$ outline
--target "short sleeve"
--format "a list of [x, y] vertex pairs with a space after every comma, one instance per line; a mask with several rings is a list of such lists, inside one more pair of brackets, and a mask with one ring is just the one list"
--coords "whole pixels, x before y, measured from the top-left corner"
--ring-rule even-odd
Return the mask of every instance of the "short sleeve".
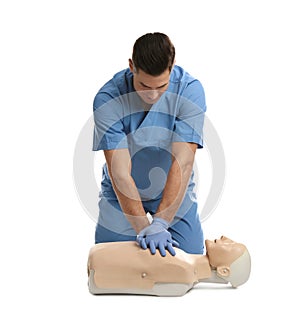
[[203, 132], [204, 118], [206, 110], [206, 104], [204, 90], [201, 84], [198, 80], [194, 80], [190, 83], [189, 83], [183, 92], [179, 100], [178, 111], [177, 111], [173, 135], [173, 142], [189, 142], [196, 143], [199, 149], [203, 147]]
[[94, 102], [94, 108], [93, 112], [94, 120], [93, 151], [102, 150], [106, 150], [126, 148], [128, 147], [126, 134], [124, 131], [123, 118], [122, 114], [123, 110], [122, 106], [118, 99], [119, 98], [111, 98], [108, 93], [103, 92], [99, 92], [96, 96]]

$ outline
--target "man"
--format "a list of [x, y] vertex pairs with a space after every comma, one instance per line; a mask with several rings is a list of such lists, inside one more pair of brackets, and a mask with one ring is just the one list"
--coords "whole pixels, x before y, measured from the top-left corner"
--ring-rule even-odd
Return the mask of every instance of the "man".
[[95, 126], [94, 131], [93, 150], [103, 150], [106, 162], [103, 167], [99, 206], [99, 217], [95, 234], [95, 243], [136, 240], [143, 249], [149, 248], [154, 255], [157, 248], [164, 257], [167, 250], [171, 255], [175, 255], [174, 245], [191, 254], [202, 254], [204, 247], [203, 233], [197, 210], [197, 202], [194, 188], [193, 173], [194, 156], [197, 148], [203, 148], [202, 133], [204, 114], [206, 108], [204, 91], [200, 82], [175, 64], [175, 49], [168, 36], [162, 33], [147, 33], [136, 40], [128, 68], [119, 72], [99, 90], [94, 100], [94, 116]]

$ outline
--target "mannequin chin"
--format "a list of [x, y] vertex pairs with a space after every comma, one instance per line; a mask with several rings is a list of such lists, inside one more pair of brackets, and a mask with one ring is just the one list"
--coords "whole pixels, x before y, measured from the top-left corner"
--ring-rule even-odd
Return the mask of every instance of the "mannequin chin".
[[225, 284], [230, 283], [233, 287], [237, 287], [245, 283], [249, 279], [251, 268], [251, 260], [250, 255], [245, 245], [236, 242], [222, 235], [220, 238], [213, 241], [209, 240], [205, 240], [206, 250], [206, 255], [189, 254], [178, 248], [174, 248], [177, 254], [173, 257], [168, 253], [164, 258], [158, 253], [152, 255], [149, 249], [145, 250], [139, 247], [136, 242], [113, 242], [96, 244], [90, 250], [88, 258], [88, 285], [90, 293], [95, 294], [132, 294], [166, 296], [182, 296], [195, 286], [198, 282], [216, 283]]

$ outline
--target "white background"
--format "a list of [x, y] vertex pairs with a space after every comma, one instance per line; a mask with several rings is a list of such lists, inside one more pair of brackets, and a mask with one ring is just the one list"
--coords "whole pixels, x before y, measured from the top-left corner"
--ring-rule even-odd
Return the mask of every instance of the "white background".
[[[2, 324], [93, 324], [97, 323], [120, 324], [182, 324], [189, 322], [204, 324], [229, 324], [278, 323], [295, 324], [300, 322], [293, 294], [299, 291], [298, 267], [299, 251], [298, 229], [299, 207], [299, 82], [300, 70], [299, 29], [300, 29], [298, 1], [240, 1], [112, 1], [28, 1], [1, 1], [0, 10], [1, 49], [0, 73], [1, 81], [1, 162], [0, 175], [1, 193], [0, 258], [1, 262], [0, 291], [2, 302], [0, 317]], [[203, 225], [206, 238], [213, 239], [223, 234], [247, 245], [252, 257], [252, 273], [248, 282], [235, 290], [205, 286], [195, 288], [183, 297], [173, 298], [127, 296], [93, 296], [88, 293], [86, 267], [88, 252], [93, 243], [95, 224], [84, 210], [77, 197], [73, 182], [73, 155], [78, 135], [92, 112], [92, 101], [100, 86], [116, 72], [126, 67], [135, 39], [145, 33], [156, 31], [167, 33], [175, 44], [177, 55], [177, 63], [201, 80], [206, 91], [208, 114], [222, 141], [226, 157], [226, 183], [222, 197], [215, 211]]]

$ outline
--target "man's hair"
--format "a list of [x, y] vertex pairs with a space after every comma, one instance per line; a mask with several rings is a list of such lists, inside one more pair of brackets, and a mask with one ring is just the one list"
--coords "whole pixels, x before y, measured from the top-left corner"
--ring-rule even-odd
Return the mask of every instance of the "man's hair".
[[132, 58], [134, 66], [137, 72], [141, 69], [141, 70], [150, 75], [155, 76], [162, 74], [165, 70], [169, 69], [170, 72], [174, 63], [175, 55], [175, 48], [168, 36], [162, 33], [156, 32], [154, 33], [148, 33], [142, 36], [136, 40], [133, 49]]

